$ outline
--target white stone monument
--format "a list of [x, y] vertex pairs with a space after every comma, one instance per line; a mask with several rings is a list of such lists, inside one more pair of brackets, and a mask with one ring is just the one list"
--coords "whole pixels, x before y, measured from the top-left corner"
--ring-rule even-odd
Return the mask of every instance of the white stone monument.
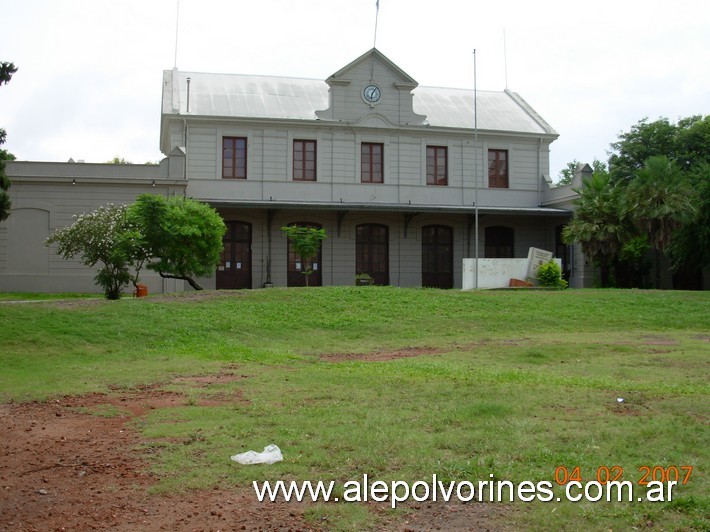
[[537, 278], [537, 272], [540, 266], [552, 260], [553, 256], [553, 253], [539, 248], [530, 247], [528, 255], [528, 269], [527, 278], [536, 284]]

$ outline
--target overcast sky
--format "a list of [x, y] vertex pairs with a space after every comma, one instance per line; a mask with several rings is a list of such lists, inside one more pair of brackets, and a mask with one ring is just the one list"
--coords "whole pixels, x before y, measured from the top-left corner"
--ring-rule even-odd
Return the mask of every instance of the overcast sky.
[[[181, 0], [176, 54], [177, 0], [1, 0], [0, 61], [13, 61], [20, 69], [9, 84], [0, 87], [0, 126], [8, 131], [6, 147], [21, 160], [105, 162], [117, 155], [135, 163], [160, 160], [159, 137], [162, 71], [176, 66], [187, 71], [256, 74], [325, 79], [373, 46], [376, 0]], [[551, 176], [556, 179], [560, 169], [573, 159], [590, 163], [595, 158], [606, 161], [610, 143], [643, 117], [672, 119], [710, 112], [710, 4], [707, 0], [521, 1], [481, 2], [473, 0], [381, 0], [376, 47], [423, 86], [474, 88], [473, 49], [477, 50], [477, 89], [502, 90], [507, 87], [521, 95], [561, 136], [551, 146]]]

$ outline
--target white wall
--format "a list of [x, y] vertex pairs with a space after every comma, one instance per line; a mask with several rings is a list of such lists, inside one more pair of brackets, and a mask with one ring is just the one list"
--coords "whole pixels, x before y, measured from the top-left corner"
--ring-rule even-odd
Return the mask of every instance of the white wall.
[[[504, 288], [509, 286], [510, 279], [526, 280], [529, 262], [527, 258], [524, 259], [478, 259], [478, 288]], [[462, 289], [467, 290], [476, 288], [476, 259], [468, 258], [463, 258], [463, 270]], [[561, 259], [555, 258], [554, 261], [561, 266]]]

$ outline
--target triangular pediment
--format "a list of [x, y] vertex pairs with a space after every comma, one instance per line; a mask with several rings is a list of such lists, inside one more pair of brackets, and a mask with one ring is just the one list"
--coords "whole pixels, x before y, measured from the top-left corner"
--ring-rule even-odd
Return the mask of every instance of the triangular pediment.
[[364, 66], [366, 68], [383, 68], [391, 73], [398, 81], [401, 85], [411, 85], [411, 90], [417, 87], [419, 83], [410, 76], [375, 47], [368, 51], [329, 77], [326, 81], [330, 86], [332, 83], [339, 84], [350, 81], [354, 74], [360, 72]]

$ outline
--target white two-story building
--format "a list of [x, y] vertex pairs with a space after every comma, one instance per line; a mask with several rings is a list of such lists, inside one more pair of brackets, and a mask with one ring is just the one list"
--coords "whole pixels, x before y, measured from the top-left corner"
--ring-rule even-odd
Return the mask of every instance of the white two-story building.
[[[571, 215], [568, 202], [549, 207], [549, 146], [559, 135], [518, 95], [507, 90], [499, 92], [423, 87], [376, 49], [372, 49], [324, 80], [184, 72], [175, 69], [164, 71], [160, 147], [166, 158], [159, 166], [15, 162], [8, 164], [13, 210], [9, 220], [0, 224], [0, 290], [94, 290], [92, 271], [75, 262], [64, 261], [42, 245], [50, 231], [70, 223], [72, 214], [84, 212], [108, 202], [131, 202], [139, 193], [182, 194], [213, 204], [227, 225], [222, 258], [212, 278], [201, 280], [204, 286], [218, 289], [257, 288], [269, 283], [279, 287], [304, 285], [303, 268], [312, 266], [311, 285], [352, 285], [357, 274], [368, 273], [380, 284], [460, 288], [462, 258], [479, 257], [526, 257], [530, 246], [546, 249], [565, 259], [559, 232]], [[323, 228], [328, 236], [312, 265], [304, 265], [291, 249], [280, 227], [297, 223]], [[152, 291], [180, 290], [183, 284], [147, 274], [143, 278]]]

